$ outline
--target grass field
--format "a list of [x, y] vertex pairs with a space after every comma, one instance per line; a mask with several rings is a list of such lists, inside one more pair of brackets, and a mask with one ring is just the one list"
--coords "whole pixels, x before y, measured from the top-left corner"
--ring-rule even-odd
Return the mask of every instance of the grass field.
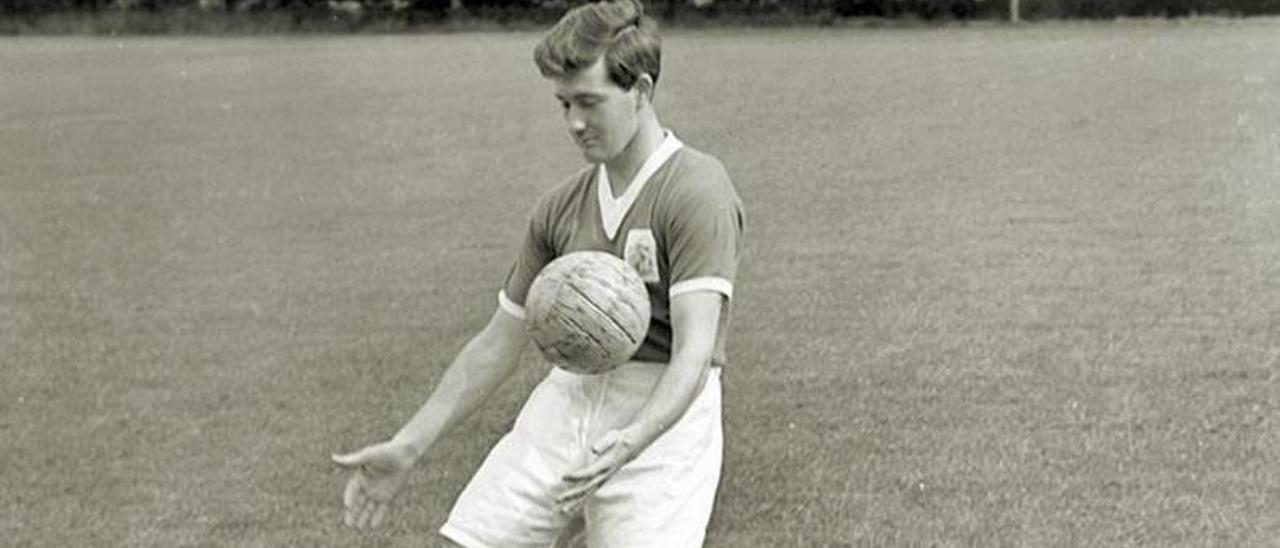
[[[1202, 20], [1182, 24], [1145, 22], [899, 29], [685, 32], [668, 36], [658, 103], [666, 121], [687, 143], [722, 157], [747, 204], [749, 246], [738, 289], [726, 387], [726, 470], [708, 546], [1280, 546], [1276, 369], [1280, 355], [1280, 22]], [[387, 437], [414, 411], [454, 353], [491, 313], [532, 197], [574, 170], [581, 161], [562, 128], [556, 103], [529, 60], [536, 33], [425, 36], [225, 39], [6, 39], [0, 47], [0, 544], [14, 546], [430, 546], [450, 504], [545, 368], [530, 351], [519, 376], [425, 462], [387, 530], [363, 537], [340, 527], [341, 475], [327, 456]]]

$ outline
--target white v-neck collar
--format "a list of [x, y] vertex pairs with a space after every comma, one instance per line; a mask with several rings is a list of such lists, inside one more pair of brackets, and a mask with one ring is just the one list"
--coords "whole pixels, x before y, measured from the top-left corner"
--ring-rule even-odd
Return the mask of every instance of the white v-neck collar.
[[672, 132], [667, 131], [664, 139], [659, 146], [645, 161], [635, 175], [622, 196], [614, 199], [605, 163], [598, 164], [597, 173], [597, 194], [602, 226], [607, 237], [611, 240], [615, 238], [623, 219], [635, 201], [643, 187], [651, 177], [683, 144]]

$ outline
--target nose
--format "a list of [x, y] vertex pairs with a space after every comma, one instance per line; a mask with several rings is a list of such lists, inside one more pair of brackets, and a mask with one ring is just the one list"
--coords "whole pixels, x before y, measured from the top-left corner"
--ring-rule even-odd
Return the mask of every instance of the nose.
[[572, 133], [577, 134], [583, 132], [586, 128], [585, 118], [580, 110], [572, 106], [571, 106], [566, 110], [565, 119], [569, 129]]

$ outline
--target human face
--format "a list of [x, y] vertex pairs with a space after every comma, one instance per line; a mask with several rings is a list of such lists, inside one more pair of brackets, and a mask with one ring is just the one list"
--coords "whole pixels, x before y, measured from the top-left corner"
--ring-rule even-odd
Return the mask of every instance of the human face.
[[631, 90], [624, 90], [608, 78], [604, 62], [598, 59], [593, 65], [568, 76], [554, 79], [556, 96], [562, 107], [565, 121], [570, 134], [589, 163], [603, 163], [621, 154], [634, 137], [639, 125], [639, 95], [636, 86]]

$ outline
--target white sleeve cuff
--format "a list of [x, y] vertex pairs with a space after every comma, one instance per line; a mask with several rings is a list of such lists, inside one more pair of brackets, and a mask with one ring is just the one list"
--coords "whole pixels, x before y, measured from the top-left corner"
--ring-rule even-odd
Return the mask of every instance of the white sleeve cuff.
[[526, 313], [524, 307], [509, 299], [504, 290], [499, 292], [498, 299], [499, 308], [516, 318], [522, 320], [526, 319]]
[[673, 298], [682, 294], [698, 291], [711, 291], [723, 294], [726, 298], [731, 299], [733, 291], [733, 284], [730, 280], [720, 277], [701, 277], [680, 281], [670, 286], [669, 293], [669, 297]]

